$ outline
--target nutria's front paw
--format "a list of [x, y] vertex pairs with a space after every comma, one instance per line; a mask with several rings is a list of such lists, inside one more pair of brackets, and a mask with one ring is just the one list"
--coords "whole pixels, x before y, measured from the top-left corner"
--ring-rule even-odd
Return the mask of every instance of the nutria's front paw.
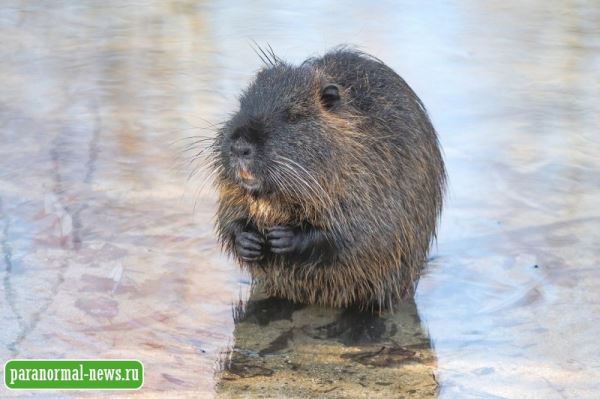
[[248, 231], [242, 231], [235, 236], [235, 248], [238, 255], [243, 261], [249, 262], [258, 261], [263, 258], [263, 251], [264, 239], [258, 232]]
[[271, 252], [275, 254], [287, 254], [295, 251], [298, 243], [298, 235], [294, 228], [287, 226], [276, 226], [268, 230], [266, 235], [267, 241]]

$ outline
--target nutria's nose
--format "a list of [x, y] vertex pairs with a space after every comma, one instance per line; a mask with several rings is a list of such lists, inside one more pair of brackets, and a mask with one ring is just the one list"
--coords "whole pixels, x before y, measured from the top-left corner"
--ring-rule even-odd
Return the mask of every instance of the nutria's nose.
[[231, 149], [231, 153], [235, 156], [242, 158], [247, 158], [251, 156], [253, 151], [253, 149], [251, 145], [247, 142], [243, 140], [237, 140], [232, 144]]

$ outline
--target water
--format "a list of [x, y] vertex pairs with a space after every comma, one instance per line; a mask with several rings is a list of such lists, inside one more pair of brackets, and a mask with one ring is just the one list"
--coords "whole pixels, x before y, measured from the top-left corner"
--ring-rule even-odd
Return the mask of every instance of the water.
[[[257, 396], [276, 397], [369, 397], [595, 398], [600, 390], [600, 298], [600, 73], [600, 6], [591, 2], [379, 2], [193, 2], [25, 2], [8, 0], [0, 5], [0, 250], [0, 358], [138, 358], [145, 363], [145, 387], [131, 396], [163, 397]], [[188, 180], [186, 136], [211, 135], [211, 124], [221, 121], [236, 107], [236, 97], [261, 64], [251, 48], [252, 41], [270, 44], [280, 56], [296, 63], [340, 43], [352, 42], [383, 59], [407, 80], [424, 101], [439, 132], [449, 172], [450, 188], [438, 241], [415, 298], [392, 315], [366, 315], [355, 312], [299, 306], [250, 295], [249, 278], [220, 252], [211, 226], [216, 197], [202, 172]], [[48, 396], [48, 392], [2, 392], [2, 396]], [[85, 396], [85, 392], [55, 392], [58, 397]], [[123, 396], [114, 392], [93, 392], [86, 396]], [[251, 300], [246, 311], [235, 305]]]

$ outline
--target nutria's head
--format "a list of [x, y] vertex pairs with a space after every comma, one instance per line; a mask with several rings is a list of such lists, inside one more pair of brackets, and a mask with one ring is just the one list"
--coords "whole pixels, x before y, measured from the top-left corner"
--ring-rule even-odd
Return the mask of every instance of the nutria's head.
[[241, 95], [239, 109], [218, 133], [217, 142], [219, 163], [222, 168], [221, 178], [255, 196], [277, 195], [287, 197], [316, 194], [324, 173], [335, 171], [332, 162], [336, 155], [336, 115], [344, 110], [342, 88], [329, 81], [311, 66], [290, 66], [280, 61], [259, 72], [255, 80]]

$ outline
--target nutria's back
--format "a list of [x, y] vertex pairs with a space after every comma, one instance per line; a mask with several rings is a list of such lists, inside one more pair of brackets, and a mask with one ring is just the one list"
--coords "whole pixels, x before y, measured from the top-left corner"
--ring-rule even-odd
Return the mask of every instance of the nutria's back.
[[356, 305], [385, 307], [412, 291], [435, 233], [437, 219], [441, 211], [445, 177], [444, 167], [435, 131], [418, 97], [396, 73], [377, 59], [355, 50], [342, 48], [334, 50], [322, 57], [309, 59], [299, 66], [292, 66], [271, 55], [269, 61], [240, 99], [240, 109], [220, 130], [215, 141], [215, 166], [219, 173], [217, 184], [220, 194], [217, 226], [220, 238], [227, 248], [264, 286], [268, 293], [297, 301], [338, 306]]

